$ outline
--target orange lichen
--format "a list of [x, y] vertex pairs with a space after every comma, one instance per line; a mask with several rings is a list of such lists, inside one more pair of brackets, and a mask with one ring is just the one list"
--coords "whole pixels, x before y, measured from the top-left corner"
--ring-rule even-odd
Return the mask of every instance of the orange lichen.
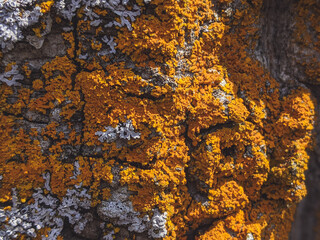
[[54, 2], [53, 0], [49, 0], [49, 1], [42, 2], [40, 5], [41, 11], [44, 15], [45, 13], [50, 12], [51, 7], [53, 6]]
[[74, 55], [75, 43], [74, 36], [72, 32], [65, 32], [63, 33], [62, 34], [62, 35], [64, 38], [68, 43], [68, 47], [67, 51], [68, 55], [69, 58], [73, 58], [75, 57]]
[[[50, 186], [52, 194], [62, 199], [68, 190], [78, 183], [89, 190], [94, 207], [112, 196], [115, 186], [126, 187], [131, 194], [130, 199], [136, 211], [151, 215], [154, 208], [167, 213], [166, 225], [167, 233], [165, 239], [186, 239], [188, 234], [197, 235], [195, 239], [244, 239], [250, 234], [256, 239], [286, 239], [296, 204], [305, 195], [304, 176], [308, 159], [307, 150], [311, 142], [315, 111], [310, 92], [304, 88], [298, 88], [280, 98], [279, 85], [262, 66], [249, 55], [258, 36], [256, 26], [263, 1], [243, 1], [238, 9], [229, 9], [231, 0], [216, 1], [216, 6], [206, 0], [152, 0], [149, 11], [142, 1], [137, 1], [143, 12], [132, 24], [132, 32], [125, 27], [113, 29], [118, 52], [126, 61], [112, 55], [101, 57], [96, 53], [104, 47], [100, 40], [103, 28], [90, 26], [91, 21], [84, 21], [84, 7], [77, 10], [77, 24], [72, 32], [62, 33], [67, 47], [67, 54], [50, 60], [41, 67], [41, 75], [32, 81], [32, 88], [22, 87], [17, 90], [17, 99], [13, 104], [6, 101], [15, 91], [2, 83], [0, 87], [0, 145], [9, 147], [0, 148], [1, 202], [8, 203], [12, 197], [11, 188], [16, 187], [21, 201], [29, 201], [35, 188], [44, 186], [43, 172], [51, 172]], [[139, 138], [127, 140], [99, 141], [96, 132], [103, 131], [106, 126], [115, 128], [130, 119], [135, 130], [140, 133]], [[24, 129], [25, 111], [42, 116], [47, 116], [36, 129]], [[95, 7], [94, 12], [104, 17], [109, 17], [108, 11]], [[44, 12], [50, 12], [51, 0], [40, 5]], [[106, 228], [116, 235], [120, 230], [111, 225]], [[84, 61], [79, 55], [88, 52], [93, 54]], [[25, 67], [25, 76], [31, 79], [32, 73]], [[79, 175], [75, 176], [76, 168], [75, 163], [79, 164]], [[48, 229], [41, 229], [39, 233], [47, 235]], [[12, 65], [8, 64], [5, 71], [10, 71]], [[92, 38], [89, 34], [96, 34], [98, 39]], [[86, 148], [100, 150], [86, 152]], [[204, 226], [209, 226], [203, 231], [197, 231]], [[61, 18], [56, 18], [57, 24], [62, 22]]]
[[24, 73], [27, 78], [30, 78], [31, 71], [28, 66], [28, 63], [27, 63], [24, 65], [23, 66]]

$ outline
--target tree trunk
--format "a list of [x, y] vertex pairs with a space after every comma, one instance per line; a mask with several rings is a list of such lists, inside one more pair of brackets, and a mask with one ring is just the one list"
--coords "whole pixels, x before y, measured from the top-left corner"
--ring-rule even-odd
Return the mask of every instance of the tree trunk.
[[89, 0], [32, 0], [24, 1], [7, 0], [0, 2], [0, 221], [0, 239], [48, 239], [243, 239], [248, 240], [267, 239], [320, 240], [320, 133], [320, 59], [319, 40], [320, 4], [318, 0], [251, 1], [247, 0]]

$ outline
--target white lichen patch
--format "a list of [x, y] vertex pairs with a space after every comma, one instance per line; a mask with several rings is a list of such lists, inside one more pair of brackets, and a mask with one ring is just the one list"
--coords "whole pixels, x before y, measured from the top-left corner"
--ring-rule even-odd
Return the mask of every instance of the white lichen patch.
[[38, 22], [39, 18], [42, 14], [40, 10], [42, 9], [38, 6], [35, 6], [36, 0], [0, 0], [0, 39], [1, 49], [4, 51], [10, 50], [13, 48], [13, 44], [18, 41], [24, 39], [22, 32], [22, 30]]
[[253, 234], [252, 233], [248, 233], [246, 237], [246, 240], [254, 240]]
[[85, 20], [91, 20], [91, 26], [98, 26], [104, 22], [100, 19], [99, 15], [92, 11], [92, 8], [97, 7], [104, 8], [102, 9], [107, 9], [120, 18], [120, 22], [115, 20], [107, 23], [104, 23], [104, 27], [109, 28], [115, 26], [122, 27], [126, 26], [130, 32], [132, 29], [131, 22], [134, 21], [137, 16], [139, 16], [141, 12], [139, 7], [136, 5], [131, 6], [133, 7], [129, 11], [126, 7], [129, 1], [127, 0], [93, 0], [89, 1], [85, 0], [70, 0], [72, 1], [64, 0], [60, 0], [56, 2], [55, 6], [59, 14], [70, 21], [71, 21], [76, 14], [77, 9], [84, 7]]
[[127, 229], [131, 232], [139, 233], [148, 232], [149, 237], [154, 238], [162, 238], [166, 236], [167, 232], [166, 228], [166, 224], [167, 212], [160, 213], [158, 209], [153, 209], [153, 216], [151, 217], [146, 213], [142, 218], [140, 213], [134, 210], [132, 203], [129, 199], [129, 194], [126, 187], [123, 187], [112, 193], [114, 194], [111, 197], [108, 201], [104, 201], [98, 206], [97, 210], [98, 214], [104, 221], [111, 222], [117, 226], [127, 226]]
[[105, 128], [106, 131], [98, 131], [94, 134], [100, 137], [97, 139], [101, 142], [105, 142], [110, 143], [115, 141], [118, 139], [123, 139], [127, 140], [140, 138], [140, 133], [136, 132], [134, 132], [134, 128], [131, 120], [128, 120], [124, 123], [120, 123], [114, 128], [110, 126], [106, 127]]
[[19, 74], [18, 67], [17, 65], [13, 65], [11, 70], [2, 74], [0, 74], [0, 82], [6, 83], [9, 86], [18, 86], [22, 85], [16, 80], [22, 80], [24, 79], [23, 75]]
[[73, 226], [75, 232], [80, 233], [84, 228], [88, 221], [92, 220], [88, 214], [84, 214], [83, 212], [91, 208], [91, 196], [87, 193], [87, 189], [82, 188], [82, 184], [76, 186], [72, 189], [68, 189], [66, 195], [60, 200], [51, 193], [51, 189], [49, 185], [50, 179], [50, 174], [46, 172], [43, 176], [45, 180], [45, 188], [50, 192], [46, 195], [42, 189], [38, 189], [33, 195], [33, 203], [29, 204], [21, 204], [18, 200], [17, 192], [14, 188], [12, 191], [12, 208], [9, 210], [0, 209], [0, 222], [2, 223], [2, 227], [0, 230], [0, 239], [9, 239], [16, 238], [20, 235], [23, 234], [29, 237], [36, 237], [37, 235], [36, 231], [47, 226], [51, 229], [47, 237], [42, 236], [42, 239], [54, 240], [59, 236], [63, 228], [65, 219]]

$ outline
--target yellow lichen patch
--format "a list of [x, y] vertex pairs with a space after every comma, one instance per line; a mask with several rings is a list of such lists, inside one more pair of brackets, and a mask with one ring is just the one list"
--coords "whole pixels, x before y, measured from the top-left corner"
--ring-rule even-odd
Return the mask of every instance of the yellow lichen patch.
[[[223, 220], [218, 221], [214, 222], [210, 228], [205, 232], [204, 231], [201, 235], [195, 239], [245, 239], [246, 237], [246, 230], [249, 224], [246, 221], [246, 217], [244, 213], [245, 212], [241, 210], [237, 212], [228, 216]], [[253, 234], [253, 236], [259, 236], [259, 234]], [[250, 234], [255, 233], [254, 231], [250, 231]]]
[[62, 35], [64, 38], [67, 43], [68, 41], [67, 49], [68, 57], [70, 58], [74, 58], [75, 56], [74, 57], [75, 42], [73, 34], [73, 32], [65, 32], [63, 33], [62, 34]]
[[220, 239], [236, 239], [229, 233], [228, 233], [227, 229], [225, 229], [223, 220], [218, 222], [218, 223], [213, 224], [213, 225], [210, 230], [206, 233], [201, 235], [201, 236], [197, 238], [195, 238], [200, 240]]
[[240, 208], [244, 208], [248, 202], [248, 200], [245, 194], [244, 193], [243, 188], [239, 186], [236, 182], [232, 181], [228, 181], [221, 183], [217, 184], [217, 189], [213, 189], [209, 190], [208, 197], [210, 201], [210, 206], [213, 208], [207, 211], [211, 213], [209, 214], [216, 212], [212, 209], [218, 210], [217, 212], [220, 214], [225, 214], [234, 211], [234, 209]]
[[36, 79], [38, 80], [33, 81], [33, 85], [32, 86], [34, 90], [41, 90], [43, 87], [43, 81], [40, 80], [40, 79]]
[[[293, 201], [300, 200], [306, 193], [304, 182], [304, 172], [307, 167], [307, 163], [308, 155], [306, 151], [310, 146], [311, 140], [311, 132], [308, 128], [311, 130], [314, 120], [314, 105], [307, 90], [299, 89], [284, 99], [283, 106], [283, 110], [279, 118], [275, 123], [274, 130], [272, 137], [278, 137], [278, 140], [274, 139], [276, 142], [273, 154], [274, 158], [270, 162], [271, 172], [269, 182], [272, 182], [272, 186], [267, 186], [264, 191], [271, 197], [276, 199], [283, 198], [289, 201]], [[284, 185], [280, 190], [277, 186], [280, 183]]]
[[29, 67], [27, 62], [22, 68], [23, 68], [25, 75], [27, 78], [30, 78], [31, 70], [30, 71]]
[[199, 24], [207, 19], [212, 14], [209, 1], [192, 1], [194, 2], [189, 1], [157, 0], [152, 3], [155, 7], [156, 18], [153, 14], [147, 15], [142, 15], [132, 24], [133, 30], [131, 32], [125, 29], [122, 30], [117, 39], [118, 48], [127, 54], [136, 62], [144, 65], [148, 62], [165, 62], [171, 66], [175, 66], [176, 62], [175, 57], [178, 46], [182, 47], [184, 44], [185, 31], [193, 30], [197, 35], [199, 31]]
[[54, 3], [54, 1], [50, 0], [48, 1], [42, 2], [40, 5], [41, 8], [41, 12], [44, 14], [48, 12], [50, 12], [50, 10]]
[[[293, 131], [298, 137], [300, 132], [308, 131], [313, 129], [314, 117], [314, 105], [312, 100], [310, 97], [310, 93], [308, 90], [300, 88], [288, 96], [283, 99], [283, 111], [282, 111], [275, 127], [283, 128], [280, 130], [284, 131], [284, 134], [288, 134]], [[279, 130], [281, 129], [276, 129]]]
[[244, 122], [247, 118], [250, 112], [248, 110], [243, 103], [243, 100], [241, 99], [237, 99], [233, 101], [228, 105], [228, 108], [230, 116], [230, 120], [236, 122]]
[[[41, 154], [41, 149], [37, 140], [31, 140], [26, 132], [22, 129], [15, 133], [9, 130], [14, 126], [13, 118], [3, 118], [1, 129], [1, 146], [10, 146], [6, 148], [1, 148], [1, 154], [0, 171], [2, 176], [3, 176], [1, 188], [1, 195], [5, 196], [10, 195], [12, 187], [17, 189], [21, 198], [31, 197], [33, 189], [42, 185], [43, 181], [41, 174], [48, 165], [44, 162], [45, 158]], [[11, 176], [15, 176], [14, 180]], [[7, 135], [4, 133], [8, 131]]]
[[0, 89], [0, 93], [2, 97], [3, 96], [4, 97], [0, 98], [0, 112], [2, 115], [5, 110], [6, 112], [10, 110], [10, 106], [8, 106], [6, 98], [7, 99], [11, 94], [12, 96], [13, 92], [12, 88], [10, 88], [10, 87], [3, 84], [2, 85]]

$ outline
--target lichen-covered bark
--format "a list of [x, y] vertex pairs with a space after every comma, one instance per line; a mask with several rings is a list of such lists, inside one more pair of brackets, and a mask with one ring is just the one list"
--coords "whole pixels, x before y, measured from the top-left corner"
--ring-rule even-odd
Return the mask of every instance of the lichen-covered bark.
[[[302, 85], [308, 87], [317, 100], [316, 119], [319, 119], [319, 99], [320, 101], [319, 75], [318, 71], [319, 67], [319, 31], [318, 27], [319, 17], [319, 1], [264, 1], [262, 9], [262, 16], [260, 19], [260, 27], [261, 35], [254, 52], [255, 58], [259, 60], [270, 72], [282, 86], [282, 91], [284, 94], [297, 85]], [[319, 120], [315, 123], [314, 132], [315, 140], [314, 145], [314, 149], [309, 151], [310, 158], [309, 165], [306, 175], [307, 195], [298, 206], [291, 232], [290, 239], [317, 239], [320, 237], [318, 229], [319, 229], [319, 186], [320, 160], [319, 149], [320, 143]]]
[[[308, 88], [319, 85], [318, 72], [319, 54], [317, 18], [318, 3], [314, 1], [285, 1], [281, 4], [275, 1], [205, 0], [97, 0], [19, 1], [7, 0], [0, 2], [1, 26], [11, 37], [1, 34], [0, 115], [0, 237], [7, 239], [43, 238], [52, 239], [267, 239], [288, 239], [296, 207], [306, 194], [305, 177], [310, 151], [314, 159], [319, 156], [314, 136], [318, 110], [317, 100]], [[278, 29], [273, 26], [277, 18], [280, 22]], [[38, 14], [29, 19], [30, 10]], [[284, 43], [284, 36], [288, 36], [288, 47]]]

